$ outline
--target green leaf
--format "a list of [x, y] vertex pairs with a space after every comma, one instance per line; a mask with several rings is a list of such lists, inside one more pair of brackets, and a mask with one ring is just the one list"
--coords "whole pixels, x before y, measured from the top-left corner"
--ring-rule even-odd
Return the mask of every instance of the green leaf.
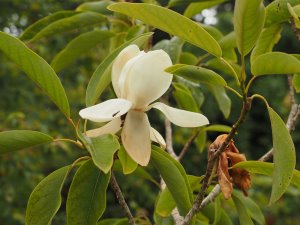
[[122, 166], [124, 175], [125, 174], [129, 174], [135, 171], [138, 166], [138, 165], [127, 153], [124, 147], [122, 146], [121, 146], [118, 152], [118, 157]]
[[[234, 165], [233, 168], [239, 168], [244, 169], [250, 172], [251, 173], [260, 174], [264, 175], [271, 176], [273, 175], [274, 165], [274, 163], [263, 162], [257, 161], [244, 161], [246, 162], [241, 162]], [[291, 182], [291, 184], [295, 185], [296, 187], [300, 188], [300, 171], [296, 170], [293, 171], [293, 176]]]
[[294, 169], [296, 164], [295, 148], [290, 134], [287, 129], [285, 124], [276, 112], [270, 107], [268, 107], [269, 114], [271, 122], [274, 154], [273, 158], [274, 164], [274, 168], [272, 189], [270, 201], [270, 205], [271, 204], [275, 203], [282, 195], [286, 190], [292, 178]]
[[166, 188], [159, 194], [155, 209], [155, 213], [163, 217], [168, 217], [170, 214], [171, 216], [172, 210], [176, 207], [176, 203], [170, 192], [168, 188]]
[[137, 26], [132, 26], [132, 27], [128, 29], [128, 32], [125, 39], [127, 41], [133, 38], [137, 37], [141, 35], [145, 32], [146, 28], [144, 25], [135, 25]]
[[111, 15], [113, 13], [107, 9], [107, 5], [108, 6], [114, 3], [113, 1], [105, 0], [104, 1], [86, 2], [80, 5], [76, 8], [76, 11], [92, 11], [98, 13], [107, 15]]
[[195, 82], [204, 83], [212, 85], [225, 86], [227, 85], [226, 81], [219, 75], [213, 71], [202, 67], [181, 64], [177, 64], [167, 68], [165, 71], [172, 74], [180, 76], [184, 78]]
[[54, 139], [50, 136], [46, 134], [40, 132], [28, 130], [13, 130], [9, 131], [6, 131], [0, 132], [0, 154], [1, 154], [13, 151], [19, 150], [37, 145], [52, 142]]
[[60, 71], [65, 68], [69, 66], [73, 63], [81, 56], [85, 54], [89, 50], [93, 48], [98, 44], [110, 38], [115, 35], [113, 33], [108, 31], [95, 30], [93, 31], [87, 32], [82, 34], [70, 41], [66, 47], [56, 55], [54, 59], [52, 60], [51, 65], [56, 72]]
[[20, 40], [29, 40], [31, 39], [39, 32], [44, 28], [50, 24], [58, 20], [72, 16], [78, 14], [77, 12], [71, 11], [60, 11], [56, 13], [54, 13], [39, 20], [31, 25], [27, 28], [25, 30], [21, 35], [20, 38]]
[[215, 225], [233, 225], [233, 223], [228, 215], [225, 211], [226, 210], [222, 210], [221, 217], [219, 223]]
[[218, 40], [219, 44], [220, 45], [222, 49], [232, 49], [237, 47], [236, 39], [236, 35], [234, 31], [231, 32], [224, 36], [220, 39]]
[[61, 204], [61, 193], [62, 187], [71, 167], [67, 166], [59, 169], [53, 172], [41, 181], [35, 188], [31, 194], [28, 201], [26, 212], [26, 218], [25, 216], [26, 225], [46, 225], [51, 224], [51, 221], [59, 209]]
[[295, 89], [298, 94], [300, 91], [300, 73], [295, 74], [293, 76], [293, 78], [292, 82]]
[[251, 218], [253, 218], [258, 224], [262, 225], [266, 224], [264, 216], [260, 208], [251, 198], [247, 197], [246, 197], [239, 191], [234, 190], [233, 192], [233, 196], [234, 196], [240, 200], [240, 201], [245, 207], [247, 211]]
[[112, 64], [114, 60], [121, 51], [126, 47], [132, 44], [137, 44], [135, 45], [141, 46], [146, 42], [153, 33], [147, 33], [132, 39], [129, 41], [123, 44], [112, 52], [110, 55], [105, 58], [97, 68], [93, 74], [89, 82], [86, 92], [86, 105], [89, 106], [94, 105], [97, 101], [101, 94], [111, 81], [111, 76], [110, 72]]
[[173, 95], [179, 107], [179, 108], [190, 111], [195, 112], [199, 112], [199, 108], [190, 90], [184, 85], [180, 83], [174, 83], [173, 81], [173, 85], [175, 89], [175, 90], [173, 93]]
[[152, 146], [151, 163], [159, 172], [165, 182], [173, 197], [177, 205], [180, 215], [186, 215], [191, 207], [192, 205], [192, 194], [190, 186], [184, 169], [181, 164], [174, 159], [167, 153], [155, 146]]
[[169, 0], [168, 7], [172, 7], [182, 5], [187, 5], [194, 2], [208, 1], [206, 0]]
[[184, 41], [177, 37], [174, 37], [170, 39], [172, 40], [163, 40], [157, 43], [153, 48], [153, 50], [160, 49], [161, 49], [168, 53], [171, 59], [173, 64], [178, 63]]
[[224, 87], [220, 86], [213, 85], [207, 84], [207, 86], [210, 92], [212, 93], [216, 100], [219, 106], [219, 107], [225, 118], [228, 118], [230, 114], [231, 108], [231, 100], [228, 96]]
[[[215, 58], [206, 62], [205, 65], [207, 67], [213, 69], [217, 71], [220, 71], [223, 75], [223, 73], [228, 75], [231, 76], [237, 80], [238, 78], [238, 73], [239, 75], [241, 71], [241, 67], [235, 63], [228, 61], [227, 60], [228, 64], [223, 61], [223, 60], [216, 58]], [[230, 65], [233, 69], [233, 70], [228, 66]]]
[[232, 195], [232, 198], [236, 207], [238, 213], [239, 219], [241, 225], [254, 225], [253, 221], [252, 221], [250, 216], [247, 210], [247, 209], [241, 200], [234, 195]]
[[158, 28], [168, 33], [179, 37], [186, 41], [191, 43], [205, 50], [213, 55], [218, 56], [222, 56], [222, 51], [219, 45], [215, 39], [209, 34], [199, 25], [191, 20], [173, 11], [166, 8], [154, 5], [141, 3], [118, 3], [112, 5], [108, 7], [109, 9], [143, 21], [145, 23]]
[[210, 125], [203, 128], [205, 131], [220, 132], [225, 133], [229, 133], [231, 131], [232, 127], [225, 125], [216, 124], [214, 125]]
[[198, 61], [198, 58], [196, 56], [189, 52], [182, 52], [180, 56], [180, 58], [179, 63], [184, 64], [192, 65], [196, 65]]
[[[152, 178], [151, 174], [146, 171], [146, 170], [141, 167], [138, 167], [129, 175], [139, 177], [141, 178], [149, 181], [156, 185], [156, 186], [160, 188], [160, 184], [154, 179]], [[121, 162], [120, 164], [120, 160], [117, 160], [114, 162], [113, 169], [116, 171], [123, 173], [123, 168]]]
[[263, 30], [258, 40], [256, 45], [251, 54], [251, 62], [253, 62], [256, 57], [265, 53], [270, 52], [271, 52], [275, 44], [280, 40], [282, 28], [280, 25], [276, 24], [274, 25], [263, 29]]
[[236, 35], [238, 49], [241, 55], [244, 56], [248, 54], [254, 46], [262, 30], [264, 25], [265, 13], [265, 9], [262, 0], [236, 0], [235, 4], [234, 13], [234, 28]]
[[267, 27], [277, 23], [281, 23], [289, 20], [291, 16], [288, 10], [287, 3], [288, 3], [292, 6], [294, 6], [300, 4], [300, 0], [276, 0], [272, 2], [266, 7], [266, 13], [265, 26]]
[[227, 0], [205, 0], [207, 1], [196, 2], [189, 4], [185, 11], [184, 12], [184, 16], [191, 18], [202, 11], [203, 10], [212, 7], [221, 3]]
[[222, 215], [222, 211], [223, 211], [221, 204], [220, 197], [218, 197], [213, 201], [215, 202], [214, 207], [215, 205], [215, 211], [214, 220], [213, 224], [217, 224], [220, 220]]
[[99, 225], [128, 225], [128, 219], [126, 218], [120, 218], [118, 219], [115, 218], [111, 219], [107, 219], [101, 220], [96, 224]]
[[120, 147], [117, 136], [110, 134], [105, 134], [95, 138], [91, 138], [85, 137], [86, 143], [87, 143], [86, 147], [89, 152], [91, 155], [93, 161], [96, 166], [105, 173], [109, 172], [113, 164], [114, 153], [120, 148]]
[[207, 144], [207, 132], [203, 131], [199, 132], [199, 133], [195, 140], [195, 143], [197, 147], [197, 150], [201, 153], [203, 152]]
[[17, 39], [5, 33], [0, 32], [0, 48], [4, 53], [6, 55], [20, 67], [20, 69], [26, 73], [28, 77], [34, 81], [58, 107], [65, 115], [68, 119], [70, 116], [70, 110], [68, 100], [64, 89], [60, 81], [55, 72], [47, 62], [41, 57], [29, 49], [24, 43]]
[[78, 170], [75, 175], [71, 184], [70, 189], [68, 194], [66, 210], [67, 212], [67, 224], [72, 225], [76, 224], [79, 225], [95, 225], [102, 215], [105, 210], [106, 206], [106, 192], [107, 188], [110, 178], [110, 173], [105, 174], [98, 169], [94, 164], [92, 160], [89, 160], [82, 165]]
[[60, 33], [77, 29], [91, 25], [98, 24], [104, 22], [106, 19], [106, 17], [98, 13], [86, 11], [87, 12], [82, 12], [69, 17], [65, 18], [55, 21], [42, 29], [34, 36], [29, 40], [32, 42], [36, 41], [44, 37], [49, 37], [57, 34]]
[[252, 70], [253, 75], [258, 76], [258, 75], [279, 74], [287, 74], [300, 73], [300, 61], [295, 57], [291, 55], [285, 53], [279, 52], [268, 52], [270, 53], [263, 54], [255, 58], [255, 59], [251, 67], [251, 72]]

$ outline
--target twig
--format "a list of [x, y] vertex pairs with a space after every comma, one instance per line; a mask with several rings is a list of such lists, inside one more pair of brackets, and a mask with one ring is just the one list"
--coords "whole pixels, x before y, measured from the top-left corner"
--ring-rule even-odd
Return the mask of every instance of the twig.
[[182, 224], [183, 225], [188, 225], [191, 220], [196, 213], [200, 210], [200, 207], [204, 199], [204, 198], [206, 191], [210, 184], [211, 179], [213, 175], [213, 169], [216, 162], [220, 154], [226, 150], [226, 148], [232, 139], [236, 132], [238, 127], [243, 123], [248, 112], [250, 111], [252, 99], [248, 98], [245, 98], [244, 101], [243, 107], [240, 115], [236, 123], [233, 125], [231, 130], [227, 137], [220, 147], [213, 153], [208, 162], [206, 171], [202, 184], [201, 189], [197, 196], [192, 208], [190, 210], [186, 216]]
[[292, 16], [291, 18], [291, 28], [297, 40], [300, 41], [300, 34], [296, 26], [295, 20]]
[[188, 140], [183, 147], [178, 157], [178, 161], [180, 161], [184, 156], [187, 152], [190, 147], [199, 134], [200, 130], [197, 130]]
[[130, 225], [135, 225], [134, 218], [126, 202], [119, 186], [113, 172], [111, 173], [110, 184], [112, 188], [115, 193], [117, 199], [119, 203], [119, 204], [122, 208], [128, 218], [128, 221]]
[[178, 160], [178, 157], [175, 152], [173, 148], [172, 139], [172, 129], [170, 121], [167, 119], [165, 119], [165, 126], [166, 142], [166, 149], [169, 154], [175, 159]]

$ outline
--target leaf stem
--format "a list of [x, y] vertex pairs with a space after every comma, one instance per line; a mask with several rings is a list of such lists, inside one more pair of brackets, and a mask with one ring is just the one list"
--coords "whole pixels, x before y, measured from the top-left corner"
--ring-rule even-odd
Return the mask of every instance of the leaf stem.
[[234, 89], [229, 86], [225, 86], [225, 88], [229, 90], [239, 97], [239, 98], [243, 98], [243, 96], [238, 92]]
[[111, 172], [110, 183], [110, 184], [112, 188], [115, 193], [117, 199], [119, 203], [119, 204], [122, 208], [128, 218], [128, 221], [130, 225], [135, 225], [134, 217], [133, 217], [131, 212], [125, 200], [121, 190], [118, 184], [114, 174], [115, 173]]
[[74, 144], [81, 148], [83, 148], [83, 146], [81, 142], [77, 140], [77, 141], [71, 139], [63, 138], [57, 138], [59, 139], [55, 139], [54, 142], [64, 141], [65, 142], [69, 142]]

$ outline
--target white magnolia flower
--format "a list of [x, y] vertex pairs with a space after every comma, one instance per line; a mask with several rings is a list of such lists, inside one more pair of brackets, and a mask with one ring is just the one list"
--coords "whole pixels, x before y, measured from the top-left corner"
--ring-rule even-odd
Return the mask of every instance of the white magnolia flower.
[[171, 84], [173, 75], [165, 72], [164, 69], [172, 65], [171, 60], [167, 53], [161, 50], [150, 51], [146, 53], [139, 50], [138, 46], [134, 45], [130, 45], [121, 51], [115, 60], [112, 67], [112, 84], [115, 92], [118, 98], [109, 100], [93, 106], [83, 109], [79, 113], [82, 118], [97, 122], [110, 122], [100, 128], [87, 131], [86, 135], [90, 137], [96, 137], [108, 133], [116, 133], [122, 128], [121, 136], [122, 142], [127, 152], [135, 162], [143, 166], [147, 165], [150, 159], [151, 151], [151, 140], [156, 142], [165, 147], [164, 138], [155, 129], [151, 127], [147, 116], [145, 112], [153, 108], [160, 110], [173, 123], [179, 126], [186, 127], [196, 127], [205, 125], [209, 123], [207, 118], [201, 114], [178, 109], [170, 107], [160, 102], [152, 103], [164, 94]]

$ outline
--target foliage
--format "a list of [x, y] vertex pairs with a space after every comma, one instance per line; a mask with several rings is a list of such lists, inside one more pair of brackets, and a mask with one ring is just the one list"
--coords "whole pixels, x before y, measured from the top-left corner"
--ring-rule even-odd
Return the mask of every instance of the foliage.
[[[232, 224], [239, 220], [241, 224], [264, 224], [273, 219], [288, 224], [284, 217], [276, 218], [276, 211], [290, 206], [289, 214], [293, 214], [290, 196], [299, 196], [299, 173], [297, 169], [296, 151], [300, 138], [297, 134], [290, 134], [295, 128], [299, 112], [298, 99], [300, 58], [297, 49], [288, 49], [284, 42], [289, 37], [295, 44], [300, 36], [297, 32], [300, 0], [276, 0], [269, 4], [260, 0], [236, 0], [234, 4], [221, 0], [208, 1], [156, 0], [115, 2], [107, 0], [81, 3], [74, 1], [38, 3], [24, 2], [18, 6], [18, 0], [4, 3], [2, 10], [7, 6], [21, 7], [25, 5], [32, 10], [19, 11], [15, 20], [11, 11], [4, 12], [10, 19], [6, 22], [0, 21], [4, 32], [0, 32], [1, 69], [0, 78], [1, 96], [0, 109], [0, 152], [1, 156], [0, 179], [3, 214], [0, 219], [11, 225], [18, 224], [71, 224], [134, 224], [175, 224], [178, 219], [173, 213], [177, 212], [186, 222], [182, 224]], [[101, 136], [88, 136], [92, 132], [108, 129], [110, 122], [104, 125], [105, 120], [95, 123], [81, 120], [78, 114], [80, 109], [119, 96], [112, 75], [115, 70], [114, 63], [124, 50], [133, 44], [148, 52], [161, 49], [168, 54], [173, 65], [161, 72], [174, 75], [172, 85], [161, 100], [180, 109], [174, 109], [162, 103], [148, 104], [146, 108], [133, 110], [145, 112], [153, 107], [163, 112], [167, 118], [176, 124], [189, 124], [192, 129], [174, 127], [173, 134], [171, 125], [154, 112], [148, 112], [152, 127], [146, 132], [156, 144], [151, 145], [151, 162], [146, 166], [135, 159], [125, 142], [124, 131], [119, 132], [131, 111], [119, 115], [120, 111], [115, 112], [111, 117], [119, 116], [121, 124], [118, 131], [101, 132]], [[239, 174], [246, 170], [253, 174], [262, 174], [270, 178], [270, 182], [259, 183], [259, 177], [255, 176], [247, 198], [237, 190], [240, 182], [236, 180], [231, 199], [226, 201], [222, 193], [214, 195], [214, 189], [221, 176], [217, 165], [228, 164], [224, 166], [230, 186], [233, 172]], [[223, 153], [234, 137], [238, 148], [252, 160], [237, 164]], [[271, 147], [273, 147], [274, 163], [254, 161]], [[210, 125], [198, 127], [192, 125], [200, 112], [208, 117]], [[217, 12], [214, 18], [218, 21], [214, 26], [206, 24], [205, 12]], [[216, 146], [211, 144], [219, 133], [228, 133], [226, 140]], [[214, 201], [207, 205], [201, 206], [205, 195], [212, 196]], [[289, 89], [281, 85], [287, 80], [284, 75], [289, 75]], [[27, 194], [19, 190], [20, 183], [27, 188]], [[270, 198], [262, 197], [262, 193], [271, 192]], [[35, 17], [34, 11], [43, 14], [43, 18]], [[124, 194], [125, 200], [118, 190], [118, 184]], [[166, 130], [166, 143], [161, 135]], [[268, 201], [272, 208], [264, 209]], [[129, 79], [124, 83], [130, 87], [126, 82], [139, 83]], [[122, 208], [116, 210], [117, 200]], [[25, 203], [24, 199], [28, 200], [25, 217]], [[290, 113], [287, 124], [283, 120]], [[142, 91], [137, 96], [148, 95]], [[155, 64], [144, 68], [155, 68]], [[233, 23], [227, 15], [233, 16]], [[193, 219], [187, 219], [191, 212]], [[29, 198], [29, 189], [33, 191]], [[192, 114], [182, 110], [190, 110]], [[101, 126], [95, 130], [90, 129]]]

